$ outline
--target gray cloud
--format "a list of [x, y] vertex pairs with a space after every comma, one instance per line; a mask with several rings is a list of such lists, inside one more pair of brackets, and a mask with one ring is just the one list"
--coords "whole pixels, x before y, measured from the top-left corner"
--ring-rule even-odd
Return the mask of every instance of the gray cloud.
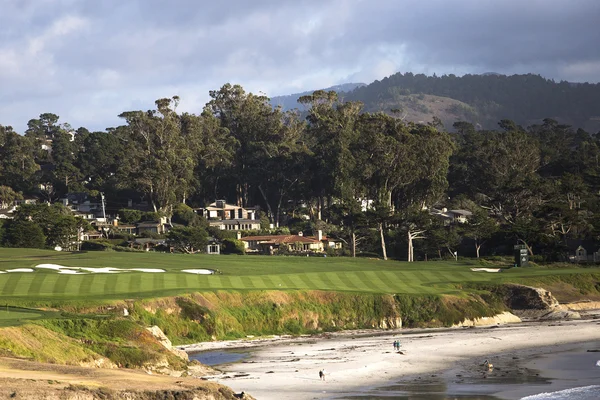
[[328, 86], [350, 80], [370, 82], [398, 71], [459, 74], [492, 71], [507, 73], [538, 73], [551, 78], [575, 81], [600, 81], [600, 54], [596, 46], [600, 39], [600, 2], [593, 0], [403, 0], [308, 0], [304, 1], [234, 0], [226, 3], [179, 0], [168, 2], [153, 0], [106, 0], [93, 2], [78, 0], [4, 0], [0, 23], [0, 123], [22, 131], [27, 121], [43, 112], [54, 112], [71, 125], [100, 129], [120, 123], [116, 115], [125, 110], [152, 108], [154, 99], [177, 94], [182, 97], [181, 110], [199, 112], [208, 98], [208, 91], [229, 82], [242, 84], [247, 90], [275, 95]]

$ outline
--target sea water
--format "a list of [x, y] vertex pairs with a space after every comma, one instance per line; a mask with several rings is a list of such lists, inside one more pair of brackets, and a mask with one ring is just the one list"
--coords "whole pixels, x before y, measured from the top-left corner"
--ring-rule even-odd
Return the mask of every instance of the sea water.
[[593, 385], [589, 386], [573, 388], [554, 392], [547, 392], [524, 397], [520, 400], [596, 400], [600, 399], [600, 385]]
[[198, 361], [205, 365], [214, 366], [225, 364], [234, 363], [242, 360], [248, 356], [248, 352], [228, 351], [205, 351], [203, 352], [193, 353], [189, 354], [189, 359]]

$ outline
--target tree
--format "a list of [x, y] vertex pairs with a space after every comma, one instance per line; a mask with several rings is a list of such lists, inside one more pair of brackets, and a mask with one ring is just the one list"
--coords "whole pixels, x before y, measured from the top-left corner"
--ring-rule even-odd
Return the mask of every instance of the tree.
[[182, 252], [191, 254], [200, 251], [205, 248], [208, 242], [208, 237], [207, 233], [204, 229], [197, 227], [173, 227], [167, 234], [167, 243], [172, 246], [177, 250]]
[[33, 141], [26, 137], [21, 136], [12, 130], [12, 127], [5, 127], [0, 124], [0, 182], [16, 191], [31, 191], [36, 182], [36, 174], [40, 168], [36, 163], [34, 155], [35, 153]]
[[128, 176], [131, 185], [145, 193], [149, 198], [155, 212], [160, 211], [167, 215], [171, 214], [173, 205], [189, 194], [191, 190], [197, 160], [195, 156], [198, 143], [198, 136], [196, 131], [186, 132], [182, 130], [181, 117], [175, 112], [180, 99], [175, 95], [172, 99], [160, 99], [155, 102], [157, 109], [145, 112], [135, 111], [122, 113], [120, 117], [126, 120], [130, 158], [123, 166], [122, 176]]
[[9, 247], [28, 248], [44, 248], [45, 246], [46, 238], [41, 227], [36, 222], [25, 220], [12, 220], [7, 225], [5, 236], [5, 245]]
[[8, 208], [13, 205], [15, 201], [24, 198], [21, 194], [14, 191], [11, 187], [5, 186], [0, 186], [0, 208]]
[[498, 231], [499, 227], [496, 221], [488, 215], [487, 211], [479, 208], [474, 211], [472, 216], [468, 219], [468, 223], [464, 225], [465, 236], [475, 240], [476, 256], [479, 259], [481, 246]]

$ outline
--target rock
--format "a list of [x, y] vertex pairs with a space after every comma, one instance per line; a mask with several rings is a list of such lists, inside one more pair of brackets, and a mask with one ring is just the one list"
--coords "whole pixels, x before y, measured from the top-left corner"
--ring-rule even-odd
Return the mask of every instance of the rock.
[[158, 326], [153, 326], [146, 329], [167, 349], [167, 350], [186, 361], [190, 360], [189, 359], [188, 354], [184, 351], [174, 348], [170, 340]]
[[509, 312], [503, 312], [503, 313], [496, 315], [492, 317], [487, 317], [477, 318], [473, 320], [467, 319], [460, 323], [452, 326], [455, 327], [463, 327], [467, 326], [471, 327], [480, 326], [485, 326], [501, 324], [512, 323], [516, 323], [521, 322], [521, 319], [517, 316]]

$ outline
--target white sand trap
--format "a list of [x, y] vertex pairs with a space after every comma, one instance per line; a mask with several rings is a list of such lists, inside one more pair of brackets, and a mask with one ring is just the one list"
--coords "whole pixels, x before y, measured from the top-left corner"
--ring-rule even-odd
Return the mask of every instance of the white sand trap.
[[4, 271], [0, 271], [0, 275], [1, 274], [7, 273]]
[[14, 269], [6, 270], [6, 272], [25, 272], [29, 273], [30, 272], [34, 272], [34, 270], [30, 268], [16, 268], [18, 269]]
[[501, 272], [501, 269], [499, 268], [471, 268], [472, 271], [477, 272]]
[[38, 264], [40, 265], [36, 265], [35, 268], [44, 269], [60, 270], [63, 269], [68, 268], [70, 267], [67, 267], [55, 264]]
[[78, 274], [87, 274], [84, 272], [80, 272], [75, 270], [67, 269], [63, 269], [58, 271], [59, 274], [69, 274], [73, 275]]
[[166, 272], [165, 270], [161, 269], [149, 269], [137, 268], [135, 269], [129, 269], [124, 271], [128, 271], [144, 272], [148, 273], [162, 273]]
[[215, 274], [213, 270], [203, 269], [188, 269], [180, 271], [182, 272], [194, 274], [205, 275]]
[[99, 268], [85, 267], [80, 267], [81, 270], [93, 273], [119, 273], [124, 271], [120, 269], [112, 267], [103, 267]]

